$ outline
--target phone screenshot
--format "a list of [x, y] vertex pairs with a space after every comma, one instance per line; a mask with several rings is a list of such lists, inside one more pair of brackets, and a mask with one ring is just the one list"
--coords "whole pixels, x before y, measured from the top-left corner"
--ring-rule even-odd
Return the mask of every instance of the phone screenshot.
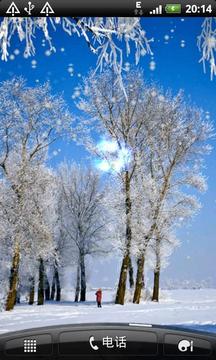
[[0, 0], [0, 354], [0, 360], [42, 359], [47, 360], [86, 359], [133, 360], [216, 359], [216, 160], [215, 139], [216, 109], [216, 1], [162, 1], [108, 0], [41, 1]]

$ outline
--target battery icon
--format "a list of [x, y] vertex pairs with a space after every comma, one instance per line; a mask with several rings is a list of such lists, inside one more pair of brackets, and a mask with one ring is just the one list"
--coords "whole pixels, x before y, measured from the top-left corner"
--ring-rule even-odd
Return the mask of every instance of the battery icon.
[[165, 8], [165, 12], [168, 14], [180, 14], [182, 10], [181, 5], [182, 4], [166, 4]]

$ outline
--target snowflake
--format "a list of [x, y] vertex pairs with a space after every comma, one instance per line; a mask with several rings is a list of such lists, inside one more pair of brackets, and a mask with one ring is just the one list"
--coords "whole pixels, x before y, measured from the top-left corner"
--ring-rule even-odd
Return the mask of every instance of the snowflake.
[[31, 63], [32, 68], [35, 69], [37, 66], [37, 61], [36, 60], [32, 60]]
[[20, 54], [20, 50], [19, 49], [15, 49], [14, 52], [15, 55], [19, 55]]
[[156, 65], [155, 61], [151, 61], [149, 65], [150, 70], [153, 71], [156, 69]]
[[51, 55], [51, 51], [50, 50], [46, 50], [45, 53], [46, 56], [50, 56]]
[[74, 70], [73, 67], [69, 66], [67, 70], [70, 74], [73, 74]]

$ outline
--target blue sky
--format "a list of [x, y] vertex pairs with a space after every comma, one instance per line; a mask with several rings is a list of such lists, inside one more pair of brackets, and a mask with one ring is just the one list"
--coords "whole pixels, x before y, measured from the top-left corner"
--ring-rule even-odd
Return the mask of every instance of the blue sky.
[[[197, 37], [200, 33], [203, 19], [199, 18], [159, 18], [150, 18], [141, 20], [148, 38], [154, 38], [151, 47], [154, 55], [142, 58], [139, 65], [144, 69], [144, 74], [147, 81], [154, 81], [165, 89], [169, 88], [175, 93], [180, 89], [184, 89], [186, 97], [209, 113], [212, 120], [216, 120], [216, 103], [215, 99], [216, 89], [216, 78], [211, 82], [209, 72], [204, 74], [202, 66], [199, 62], [201, 56], [196, 45]], [[53, 92], [62, 93], [72, 111], [76, 112], [73, 96], [82, 76], [87, 74], [90, 68], [95, 66], [96, 58], [90, 51], [84, 40], [69, 36], [61, 31], [52, 32], [53, 42], [57, 50], [56, 54], [49, 55], [48, 47], [44, 42], [40, 32], [36, 40], [36, 56], [28, 59], [22, 58], [23, 47], [15, 38], [10, 50], [12, 55], [7, 62], [0, 62], [0, 77], [1, 81], [16, 75], [21, 75], [27, 79], [29, 86], [49, 80], [51, 84]], [[179, 235], [182, 245], [171, 258], [169, 267], [163, 273], [162, 280], [166, 278], [183, 280], [187, 278], [196, 280], [212, 278], [211, 282], [216, 285], [216, 279], [214, 279], [214, 269], [216, 249], [215, 222], [216, 206], [216, 188], [215, 149], [206, 159], [206, 166], [205, 173], [208, 178], [208, 191], [200, 197], [203, 206], [198, 216], [194, 219], [189, 227], [180, 231]], [[50, 161], [53, 168], [64, 159], [80, 161], [85, 161], [87, 154], [82, 148], [70, 143], [60, 142], [51, 150], [62, 150]], [[103, 281], [101, 285], [111, 286], [118, 276], [117, 265], [109, 258], [105, 263], [106, 265], [100, 271]], [[97, 286], [98, 280], [96, 273], [92, 277], [92, 283]], [[114, 269], [113, 276], [108, 275], [107, 270], [112, 265]], [[131, 55], [129, 58], [125, 58], [125, 62], [134, 63], [134, 59]]]

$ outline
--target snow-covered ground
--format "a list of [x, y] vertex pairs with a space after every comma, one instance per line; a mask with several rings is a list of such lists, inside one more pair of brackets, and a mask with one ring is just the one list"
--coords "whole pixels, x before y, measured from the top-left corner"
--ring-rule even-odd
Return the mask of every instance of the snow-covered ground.
[[165, 325], [181, 324], [199, 328], [202, 324], [204, 329], [208, 324], [209, 329], [216, 332], [216, 289], [202, 289], [200, 290], [164, 290], [162, 293], [162, 300], [158, 303], [154, 303], [147, 301], [137, 305], [129, 303], [123, 306], [113, 304], [114, 292], [107, 290], [103, 291], [103, 307], [98, 309], [95, 304], [95, 300], [94, 291], [88, 292], [87, 296], [88, 300], [85, 304], [77, 304], [67, 300], [66, 293], [64, 296], [66, 300], [59, 303], [53, 302], [46, 303], [44, 306], [29, 306], [26, 304], [19, 304], [12, 312], [0, 312], [0, 333], [49, 325], [77, 323], [106, 322], [148, 323], [153, 324], [167, 324]]

